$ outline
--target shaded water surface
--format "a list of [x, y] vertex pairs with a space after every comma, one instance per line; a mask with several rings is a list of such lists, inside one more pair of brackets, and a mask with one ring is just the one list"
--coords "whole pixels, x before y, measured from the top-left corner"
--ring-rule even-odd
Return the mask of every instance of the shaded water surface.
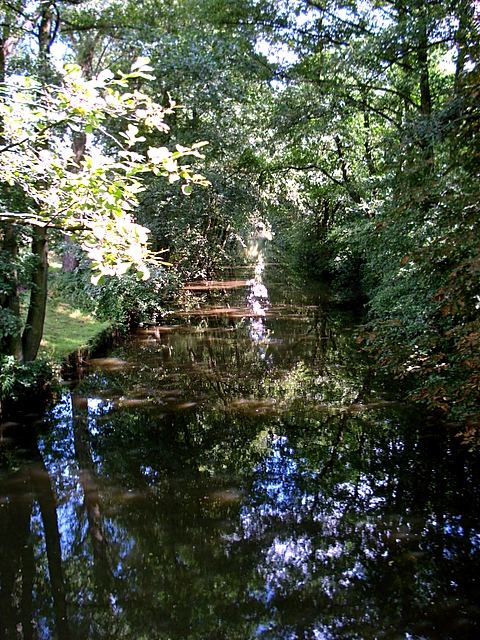
[[355, 350], [354, 319], [327, 306], [318, 292], [265, 284], [259, 276], [249, 280], [230, 279], [225, 297], [214, 292], [220, 283], [189, 287], [199, 301], [166, 326], [138, 330], [122, 347], [90, 363], [81, 382], [61, 399], [40, 424], [20, 427], [21, 440], [3, 441], [0, 492], [0, 638], [169, 640], [198, 639], [439, 639], [480, 637], [480, 542], [478, 465], [438, 426], [379, 390], [374, 373]]

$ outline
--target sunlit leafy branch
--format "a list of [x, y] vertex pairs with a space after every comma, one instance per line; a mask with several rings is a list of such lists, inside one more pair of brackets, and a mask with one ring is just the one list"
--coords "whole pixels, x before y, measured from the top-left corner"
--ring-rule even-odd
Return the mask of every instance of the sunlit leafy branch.
[[[139, 58], [132, 66], [130, 72], [116, 76], [107, 69], [92, 80], [85, 80], [78, 65], [66, 65], [62, 83], [58, 86], [42, 86], [31, 77], [16, 77], [0, 88], [0, 118], [3, 124], [2, 145], [0, 149], [0, 180], [14, 189], [20, 188], [28, 205], [24, 211], [8, 211], [2, 206], [0, 210], [0, 220], [43, 227], [59, 229], [75, 237], [91, 259], [96, 281], [103, 275], [121, 275], [132, 267], [144, 280], [149, 277], [148, 264], [160, 261], [148, 248], [148, 229], [135, 222], [134, 212], [138, 205], [138, 194], [143, 191], [145, 178], [149, 174], [166, 178], [170, 183], [181, 182], [183, 194], [191, 194], [194, 185], [209, 185], [208, 181], [183, 160], [187, 157], [202, 158], [200, 150], [207, 142], [198, 142], [189, 147], [177, 145], [173, 151], [165, 147], [147, 147], [145, 151], [137, 151], [137, 145], [146, 141], [140, 130], [168, 132], [165, 116], [179, 107], [172, 102], [168, 107], [161, 106], [144, 92], [130, 88], [132, 81], [150, 80], [148, 58]], [[79, 162], [75, 160], [71, 142], [73, 135], [87, 134], [86, 150]], [[106, 121], [113, 118], [121, 122], [120, 132], [113, 136], [106, 127]], [[99, 143], [99, 137], [109, 135], [108, 155]]]

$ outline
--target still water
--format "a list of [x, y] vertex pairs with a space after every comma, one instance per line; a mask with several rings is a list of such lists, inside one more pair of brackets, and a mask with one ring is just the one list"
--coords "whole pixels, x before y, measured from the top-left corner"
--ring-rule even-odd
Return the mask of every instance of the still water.
[[355, 344], [355, 317], [328, 304], [320, 291], [265, 281], [259, 270], [238, 280], [190, 287], [191, 305], [163, 326], [140, 329], [119, 347], [87, 364], [82, 379], [65, 393], [42, 420], [19, 427], [21, 436], [2, 443], [0, 489], [0, 638], [51, 639], [204, 640], [467, 639], [480, 637], [480, 466], [438, 425], [399, 401], [382, 386]]

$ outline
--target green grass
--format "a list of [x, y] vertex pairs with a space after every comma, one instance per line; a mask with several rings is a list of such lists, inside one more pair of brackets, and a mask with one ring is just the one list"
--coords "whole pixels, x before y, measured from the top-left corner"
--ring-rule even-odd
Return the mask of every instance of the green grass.
[[97, 336], [109, 326], [109, 322], [100, 322], [92, 316], [76, 309], [56, 298], [49, 299], [47, 305], [44, 333], [40, 349], [39, 356], [58, 362], [62, 361], [70, 354], [88, 346]]

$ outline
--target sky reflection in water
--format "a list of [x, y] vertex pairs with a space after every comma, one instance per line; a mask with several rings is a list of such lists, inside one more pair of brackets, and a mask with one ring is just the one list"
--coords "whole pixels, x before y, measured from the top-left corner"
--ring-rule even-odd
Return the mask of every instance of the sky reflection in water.
[[32, 428], [22, 445], [4, 448], [0, 516], [2, 551], [0, 562], [0, 622], [4, 638], [49, 638], [274, 639], [474, 638], [478, 635], [480, 547], [478, 461], [466, 455], [441, 428], [406, 408], [390, 403], [366, 364], [357, 354], [352, 336], [352, 319], [326, 306], [319, 296], [290, 288], [282, 294], [266, 286], [261, 267], [244, 288], [229, 287], [229, 306], [250, 310], [241, 318], [210, 312], [206, 318], [184, 316], [175, 328], [141, 332], [110, 355], [123, 366], [93, 366], [79, 385], [51, 410], [39, 439]]

